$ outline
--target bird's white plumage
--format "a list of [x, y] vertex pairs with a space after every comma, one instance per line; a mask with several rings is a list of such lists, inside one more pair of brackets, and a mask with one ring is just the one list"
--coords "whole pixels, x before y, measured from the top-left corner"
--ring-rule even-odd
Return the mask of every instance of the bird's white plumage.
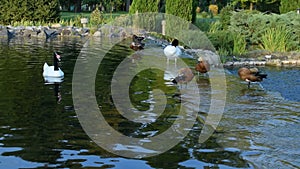
[[64, 76], [64, 72], [59, 68], [59, 70], [54, 70], [54, 66], [50, 66], [46, 63], [44, 63], [43, 70], [43, 76], [46, 77], [62, 77]]

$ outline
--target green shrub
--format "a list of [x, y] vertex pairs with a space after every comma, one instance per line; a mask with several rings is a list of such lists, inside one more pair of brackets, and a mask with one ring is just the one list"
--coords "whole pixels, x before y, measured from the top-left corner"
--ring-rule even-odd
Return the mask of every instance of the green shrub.
[[215, 33], [215, 32], [223, 30], [222, 24], [221, 24], [220, 20], [218, 20], [214, 22], [210, 25], [209, 32], [211, 33]]
[[211, 26], [215, 24], [216, 22], [216, 20], [215, 19], [207, 18], [198, 18], [195, 24], [201, 31], [208, 32], [210, 30]]
[[246, 51], [246, 41], [244, 36], [237, 33], [235, 34], [234, 35], [233, 42], [234, 40], [233, 50], [232, 54], [235, 55], [239, 56], [245, 53]]
[[93, 25], [97, 27], [103, 23], [104, 19], [102, 15], [100, 9], [99, 11], [98, 6], [96, 6], [96, 9], [91, 13], [90, 17], [90, 21], [89, 21], [91, 25]]
[[220, 58], [221, 62], [221, 63], [225, 63], [227, 60], [228, 55], [229, 57], [229, 51], [222, 47], [220, 49], [219, 47], [218, 54]]
[[74, 20], [73, 22], [73, 26], [80, 27], [82, 26], [81, 21], [82, 15], [77, 15]]
[[11, 0], [7, 1], [1, 1], [0, 6], [0, 24], [12, 24], [15, 22], [22, 22], [26, 21], [37, 22], [55, 22], [59, 20], [59, 4], [58, 0], [37, 0], [39, 1], [33, 0]]
[[205, 33], [198, 30], [188, 30], [184, 31], [180, 31], [176, 36], [176, 38], [180, 39], [180, 41], [190, 48], [195, 49], [204, 49], [208, 50], [215, 51], [215, 49], [213, 45], [209, 40]]
[[284, 26], [280, 26], [276, 28], [268, 28], [262, 36], [262, 48], [271, 52], [285, 52], [289, 51], [293, 49], [297, 49], [297, 47], [291, 40], [293, 37], [290, 30], [289, 30]]
[[[256, 12], [243, 11], [241, 12], [233, 12], [228, 29], [234, 32], [242, 35], [245, 37], [248, 47], [255, 49], [255, 47], [262, 46], [262, 37], [266, 31], [272, 28], [276, 28], [284, 26], [292, 35], [293, 33], [293, 38], [289, 39], [290, 43], [293, 44], [297, 43], [299, 46], [300, 32], [299, 28], [300, 24], [300, 19], [296, 12], [291, 12], [284, 14], [280, 15], [274, 14], [267, 15], [256, 11]], [[287, 50], [293, 50], [294, 48], [292, 47]]]
[[204, 11], [200, 13], [200, 16], [203, 18], [208, 18], [209, 17], [209, 13], [205, 11]]
[[233, 50], [234, 42], [234, 36], [233, 32], [232, 32], [228, 30], [220, 30], [222, 31], [211, 32], [207, 33], [209, 39], [216, 49], [218, 52], [221, 48], [224, 52], [224, 50], [228, 51], [228, 54], [232, 54]]
[[223, 30], [224, 28], [225, 30], [229, 28], [228, 27], [230, 24], [230, 19], [232, 15], [233, 9], [231, 5], [227, 5], [226, 7], [222, 8], [222, 10], [220, 12], [220, 22]]
[[286, 13], [291, 11], [295, 11], [298, 10], [296, 9], [300, 7], [300, 0], [281, 0], [280, 3], [280, 8], [279, 6], [280, 12], [281, 14]]

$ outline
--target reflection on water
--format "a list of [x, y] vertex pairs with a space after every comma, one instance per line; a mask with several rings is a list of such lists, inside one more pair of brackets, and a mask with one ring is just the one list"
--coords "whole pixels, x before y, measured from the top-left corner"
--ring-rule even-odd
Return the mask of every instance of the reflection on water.
[[[78, 57], [85, 39], [70, 39], [46, 42], [38, 39], [24, 41], [13, 39], [9, 42], [1, 42], [0, 49], [0, 111], [0, 168], [40, 168], [44, 167], [55, 168], [79, 168], [88, 167], [111, 168], [296, 168], [300, 166], [299, 143], [300, 111], [299, 100], [299, 68], [262, 68], [268, 75], [268, 79], [264, 80], [261, 86], [257, 84], [247, 90], [247, 85], [238, 78], [235, 70], [229, 70], [226, 77], [227, 83], [227, 97], [225, 111], [222, 119], [216, 131], [205, 143], [198, 143], [198, 139], [211, 104], [211, 82], [207, 76], [200, 75], [195, 77], [200, 93], [200, 107], [197, 112], [199, 116], [191, 129], [186, 128], [190, 133], [178, 144], [168, 151], [157, 156], [141, 159], [130, 159], [119, 157], [97, 146], [84, 132], [81, 127], [73, 107], [72, 94], [72, 75], [76, 59], [84, 60], [86, 56], [91, 54], [96, 55], [98, 50], [111, 41], [105, 39], [98, 41], [93, 41], [95, 50], [85, 51]], [[177, 115], [184, 97], [189, 98], [178, 91], [180, 87], [170, 84], [165, 78], [166, 72], [156, 69], [148, 69], [137, 74], [133, 79], [130, 86], [131, 111], [143, 112], [134, 116], [133, 120], [128, 120], [118, 112], [111, 94], [111, 82], [113, 74], [121, 62], [127, 57], [129, 63], [136, 67], [142, 66], [146, 52], [137, 56], [128, 48], [130, 40], [114, 46], [102, 61], [97, 73], [95, 93], [99, 107], [111, 127], [127, 136], [139, 138], [153, 137], [167, 130], [177, 118], [182, 118]], [[63, 83], [45, 84], [42, 74], [43, 62], [52, 62], [52, 54], [54, 50], [60, 52], [62, 57], [61, 66], [65, 73], [65, 77]], [[166, 98], [166, 106], [164, 111], [161, 115], [155, 111], [153, 106], [163, 102], [163, 97], [158, 97], [160, 93], [154, 95], [153, 88], [165, 92], [161, 95]], [[161, 59], [162, 64], [166, 63], [166, 59], [161, 53], [162, 49], [154, 46], [150, 51], [153, 56]], [[150, 151], [137, 147], [131, 147], [119, 144], [114, 148], [126, 151]], [[192, 69], [197, 60], [184, 59]], [[186, 122], [194, 122], [193, 118], [186, 118]], [[182, 86], [183, 89], [192, 85]]]

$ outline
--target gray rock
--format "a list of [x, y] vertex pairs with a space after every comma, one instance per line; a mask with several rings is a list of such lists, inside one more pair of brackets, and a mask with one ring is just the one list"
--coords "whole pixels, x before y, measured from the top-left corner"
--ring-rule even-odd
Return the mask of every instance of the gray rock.
[[100, 31], [96, 31], [93, 35], [93, 37], [101, 37], [102, 33]]

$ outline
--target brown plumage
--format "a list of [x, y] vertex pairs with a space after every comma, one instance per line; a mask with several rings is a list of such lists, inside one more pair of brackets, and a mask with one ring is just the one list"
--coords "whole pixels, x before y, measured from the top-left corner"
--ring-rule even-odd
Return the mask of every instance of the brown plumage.
[[206, 61], [201, 58], [203, 57], [199, 57], [198, 62], [195, 67], [195, 69], [197, 72], [204, 73], [208, 73], [206, 72], [210, 71], [210, 66]]
[[178, 72], [177, 78], [176, 76], [172, 81], [174, 84], [179, 84], [177, 83], [181, 84], [184, 83], [186, 84], [192, 80], [194, 76], [194, 75], [191, 69], [189, 68], [181, 68]]
[[130, 48], [136, 51], [144, 49], [144, 43], [142, 43], [132, 42], [130, 46]]
[[133, 35], [132, 38], [132, 42], [130, 46], [130, 48], [136, 51], [144, 49], [145, 44], [141, 42], [144, 40], [144, 37], [138, 37], [140, 36]]
[[264, 79], [262, 78], [267, 78], [267, 74], [264, 74], [260, 73], [258, 69], [256, 68], [251, 68], [251, 69], [244, 67], [243, 67], [238, 70], [238, 74], [241, 79], [247, 82], [248, 82], [248, 88], [250, 88], [250, 83], [253, 82], [260, 82]]

